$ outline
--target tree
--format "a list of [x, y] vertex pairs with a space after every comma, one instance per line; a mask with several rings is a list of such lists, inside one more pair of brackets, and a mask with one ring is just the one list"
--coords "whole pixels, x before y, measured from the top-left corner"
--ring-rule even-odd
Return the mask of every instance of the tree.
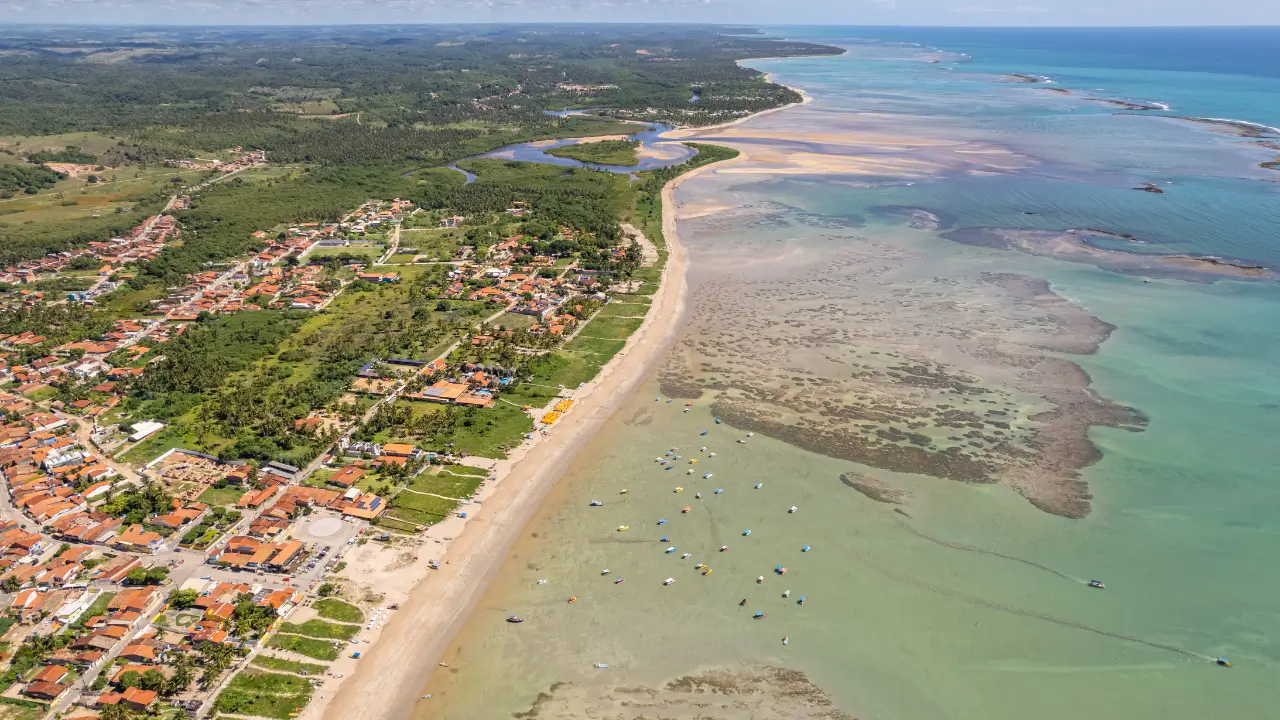
[[169, 594], [168, 601], [170, 607], [180, 610], [194, 607], [199, 597], [199, 593], [195, 590], [175, 590]]
[[100, 720], [131, 720], [132, 714], [126, 706], [117, 704], [118, 705], [105, 705], [98, 711]]

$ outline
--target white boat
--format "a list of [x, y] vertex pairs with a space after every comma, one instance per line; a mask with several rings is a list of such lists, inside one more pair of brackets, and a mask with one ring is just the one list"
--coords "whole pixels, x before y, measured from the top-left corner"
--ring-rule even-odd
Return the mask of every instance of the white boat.
[[691, 557], [692, 553], [690, 553], [686, 552], [681, 555], [681, 558], [684, 559]]
[[796, 513], [799, 509], [795, 506], [791, 506], [788, 510], [788, 513]]
[[676, 579], [668, 577], [663, 583], [664, 586], [668, 586], [674, 584], [675, 580]]

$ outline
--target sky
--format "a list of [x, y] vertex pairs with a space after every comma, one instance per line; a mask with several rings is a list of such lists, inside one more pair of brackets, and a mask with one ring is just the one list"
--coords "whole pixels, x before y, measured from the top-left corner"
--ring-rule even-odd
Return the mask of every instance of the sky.
[[0, 0], [0, 23], [161, 24], [286, 24], [512, 22], [695, 22], [776, 25], [791, 24], [826, 25], [1088, 26], [1129, 25], [1280, 25], [1280, 0]]

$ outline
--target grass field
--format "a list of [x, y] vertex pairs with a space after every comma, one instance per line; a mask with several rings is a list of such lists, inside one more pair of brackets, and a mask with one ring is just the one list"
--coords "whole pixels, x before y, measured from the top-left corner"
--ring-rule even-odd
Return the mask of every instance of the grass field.
[[312, 694], [312, 686], [307, 679], [291, 675], [246, 670], [235, 676], [217, 698], [214, 705], [215, 711], [243, 715], [257, 716], [287, 720], [308, 703]]
[[312, 619], [299, 624], [285, 622], [280, 625], [280, 632], [330, 640], [349, 640], [361, 631], [359, 626], [336, 624], [316, 619]]
[[335, 660], [338, 656], [338, 651], [333, 642], [295, 635], [277, 634], [271, 637], [267, 644], [268, 646], [300, 654], [317, 660], [328, 661]]
[[210, 485], [198, 498], [199, 502], [214, 506], [219, 506], [234, 505], [245, 492], [244, 488], [229, 486], [222, 488], [215, 488]]
[[455, 474], [446, 469], [441, 469], [438, 473], [432, 474], [424, 473], [414, 477], [412, 481], [407, 487], [420, 492], [432, 493], [454, 498], [468, 498], [474, 493], [486, 476], [466, 475]]
[[421, 495], [416, 493], [401, 491], [393, 500], [388, 514], [393, 518], [421, 525], [430, 525], [438, 522], [453, 512], [460, 505], [455, 501], [447, 500], [428, 495]]
[[321, 617], [331, 620], [348, 623], [362, 623], [365, 615], [355, 606], [334, 598], [324, 598], [315, 602], [313, 606]]
[[252, 664], [266, 669], [299, 674], [304, 671], [309, 674], [316, 675], [323, 673], [327, 669], [326, 665], [299, 662], [260, 654], [253, 659]]
[[[436, 260], [452, 260], [461, 243], [462, 236], [460, 231], [455, 229], [421, 228], [423, 229], [405, 229], [401, 231], [400, 248], [413, 249], [420, 255], [427, 255]], [[411, 258], [402, 262], [410, 262]]]
[[624, 341], [641, 326], [644, 318], [610, 317], [596, 317], [583, 328], [574, 342], [579, 338], [590, 337], [611, 339]]

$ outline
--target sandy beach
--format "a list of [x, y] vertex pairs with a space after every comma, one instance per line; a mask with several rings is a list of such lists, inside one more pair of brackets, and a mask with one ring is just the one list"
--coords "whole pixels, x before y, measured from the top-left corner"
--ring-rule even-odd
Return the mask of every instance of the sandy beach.
[[633, 395], [674, 340], [686, 299], [686, 253], [677, 235], [674, 189], [681, 183], [716, 165], [708, 165], [674, 179], [663, 189], [663, 229], [669, 254], [651, 310], [621, 351], [591, 381], [574, 393], [576, 404], [547, 434], [537, 434], [514, 452], [510, 458], [492, 463], [494, 479], [480, 494], [468, 520], [453, 518], [432, 529], [428, 537], [448, 537], [439, 571], [430, 571], [422, 557], [399, 572], [394, 584], [411, 590], [383, 628], [376, 629], [360, 660], [341, 659], [331, 668], [335, 674], [352, 673], [343, 679], [330, 678], [301, 716], [304, 720], [360, 718], [374, 720], [408, 717], [419, 694], [443, 653], [473, 609], [523, 529], [568, 464], [605, 421]]

